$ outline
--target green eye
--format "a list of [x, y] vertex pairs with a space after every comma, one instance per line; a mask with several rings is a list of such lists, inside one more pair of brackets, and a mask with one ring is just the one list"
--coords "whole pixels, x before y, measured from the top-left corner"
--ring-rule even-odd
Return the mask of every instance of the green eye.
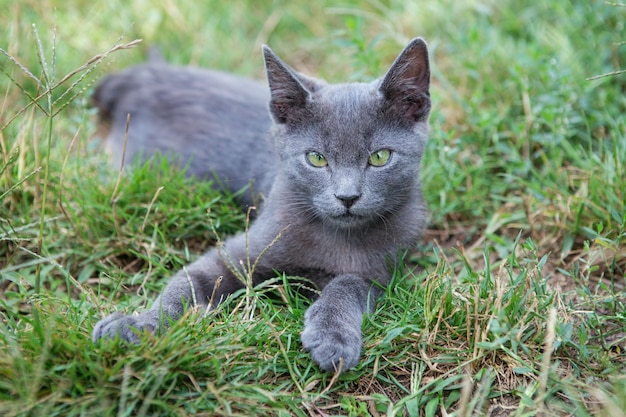
[[392, 151], [388, 149], [381, 149], [371, 154], [368, 160], [368, 163], [373, 166], [378, 167], [384, 166], [390, 159]]
[[328, 166], [328, 162], [324, 156], [314, 151], [311, 151], [306, 154], [307, 159], [310, 164], [315, 167], [320, 168]]

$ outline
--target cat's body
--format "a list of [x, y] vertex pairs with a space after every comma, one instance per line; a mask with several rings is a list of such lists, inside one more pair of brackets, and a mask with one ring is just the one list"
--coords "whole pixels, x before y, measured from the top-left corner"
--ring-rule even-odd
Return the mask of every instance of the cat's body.
[[[119, 149], [123, 140], [127, 113], [131, 113], [128, 141], [132, 153], [139, 149], [151, 153], [154, 147], [186, 158], [186, 152], [209, 161], [204, 152], [214, 145], [227, 153], [209, 167], [230, 180], [240, 180], [244, 172], [260, 184], [254, 189], [266, 194], [262, 209], [246, 235], [241, 234], [227, 240], [223, 248], [211, 250], [174, 276], [153, 307], [137, 316], [114, 314], [97, 323], [93, 335], [94, 341], [119, 334], [124, 340], [135, 341], [139, 338], [133, 328], [154, 331], [163, 323], [162, 314], [175, 318], [182, 314], [185, 303], [206, 306], [212, 297], [216, 302], [244, 285], [233, 273], [248, 257], [257, 264], [253, 276], [255, 284], [276, 275], [274, 271], [309, 278], [322, 290], [320, 297], [306, 312], [302, 343], [322, 369], [332, 370], [341, 365], [344, 370], [357, 365], [361, 344], [361, 326], [363, 315], [372, 309], [374, 300], [390, 280], [391, 272], [401, 251], [416, 243], [425, 225], [426, 213], [419, 180], [420, 162], [427, 136], [427, 121], [430, 108], [427, 45], [420, 39], [415, 39], [404, 49], [383, 79], [369, 84], [346, 84], [330, 85], [298, 74], [280, 61], [267, 47], [264, 51], [270, 91], [271, 122], [258, 112], [263, 93], [251, 84], [244, 89], [237, 85], [202, 87], [202, 83], [220, 79], [221, 74], [147, 65], [106, 79], [95, 95], [101, 111], [112, 118], [110, 141]], [[199, 93], [190, 98], [165, 92], [155, 95], [150, 83], [134, 90], [127, 84], [144, 83], [146, 67], [163, 79], [163, 89], [186, 89], [171, 81], [169, 71], [175, 71], [185, 84], [198, 85]], [[214, 94], [230, 97], [224, 104], [241, 103], [240, 107], [214, 109]], [[269, 127], [271, 145], [277, 154], [265, 150], [264, 134]], [[187, 125], [177, 130], [172, 114], [181, 114]], [[197, 131], [188, 150], [179, 147], [188, 140], [187, 131]], [[192, 174], [206, 175], [205, 166], [192, 164]], [[150, 135], [159, 132], [167, 139], [151, 143]], [[222, 118], [207, 113], [224, 110]], [[201, 117], [200, 128], [189, 126]], [[235, 181], [227, 184], [235, 189], [241, 184]], [[235, 160], [235, 171], [225, 166]], [[160, 98], [154, 110], [145, 110]], [[217, 277], [224, 277], [218, 288], [215, 284]], [[229, 132], [217, 137], [215, 132]]]
[[[249, 190], [239, 198], [244, 205], [252, 205], [251, 191], [268, 194], [276, 170], [272, 165], [276, 159], [274, 151], [268, 144], [267, 135], [271, 125], [271, 119], [267, 109], [269, 94], [266, 84], [221, 72], [188, 67], [176, 67], [154, 59], [149, 62], [106, 77], [97, 87], [93, 99], [99, 110], [100, 116], [109, 126], [107, 145], [116, 166], [120, 166], [122, 155], [129, 159], [139, 156], [149, 157], [158, 152], [167, 155], [180, 164], [187, 164], [188, 173], [199, 178], [215, 180], [227, 191], [237, 192], [253, 182]], [[124, 141], [129, 113], [128, 138], [124, 154]]]

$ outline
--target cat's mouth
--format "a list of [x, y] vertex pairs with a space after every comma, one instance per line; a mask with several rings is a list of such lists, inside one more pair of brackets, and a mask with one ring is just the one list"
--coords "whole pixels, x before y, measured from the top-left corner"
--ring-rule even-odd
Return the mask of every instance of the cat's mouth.
[[368, 218], [367, 217], [355, 214], [348, 209], [343, 213], [339, 215], [331, 216], [332, 221], [339, 226], [345, 228], [351, 228], [360, 226], [368, 222]]

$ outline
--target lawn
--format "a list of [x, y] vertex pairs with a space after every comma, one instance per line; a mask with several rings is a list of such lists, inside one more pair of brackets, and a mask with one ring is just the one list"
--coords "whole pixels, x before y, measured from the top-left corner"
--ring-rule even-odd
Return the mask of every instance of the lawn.
[[[330, 416], [624, 416], [626, 408], [626, 75], [626, 6], [598, 1], [356, 1], [237, 1], [231, 2], [117, 1], [0, 1], [0, 416]], [[147, 335], [132, 348], [115, 341], [94, 346], [90, 334], [96, 321], [114, 311], [130, 312], [148, 306], [174, 272], [225, 237], [246, 228], [246, 214], [228, 197], [161, 160], [122, 169], [109, 163], [98, 135], [96, 112], [88, 105], [92, 89], [105, 74], [144, 61], [149, 47], [158, 46], [168, 62], [209, 67], [263, 79], [262, 44], [266, 43], [297, 70], [335, 82], [372, 80], [383, 74], [406, 41], [420, 35], [429, 42], [432, 64], [431, 133], [421, 175], [430, 214], [429, 227], [420, 245], [409, 252], [375, 311], [363, 321], [364, 343], [359, 367], [338, 376], [318, 371], [299, 341], [305, 309], [310, 305], [281, 275], [259, 288], [248, 288], [204, 318], [191, 314], [160, 337]]]

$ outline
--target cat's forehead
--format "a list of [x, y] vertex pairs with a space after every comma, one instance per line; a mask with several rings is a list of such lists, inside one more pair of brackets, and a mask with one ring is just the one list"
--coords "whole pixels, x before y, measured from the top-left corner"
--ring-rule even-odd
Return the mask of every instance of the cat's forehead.
[[381, 105], [381, 98], [375, 83], [369, 84], [353, 84], [343, 84], [329, 85], [311, 94], [310, 101], [308, 105], [310, 118], [302, 122], [304, 128], [307, 133], [301, 137], [306, 140], [302, 145], [308, 148], [314, 148], [336, 163], [340, 161], [351, 164], [355, 163], [362, 164], [372, 152], [382, 147], [396, 148], [396, 142], [402, 137], [396, 129], [389, 135], [390, 127], [389, 121], [385, 119], [380, 109]]
[[312, 93], [312, 101], [322, 104], [327, 104], [338, 109], [349, 110], [353, 110], [364, 105], [369, 105], [376, 99], [376, 90], [372, 84], [362, 83], [345, 83], [341, 84], [328, 85]]
[[329, 128], [339, 131], [348, 130], [370, 130], [376, 126], [376, 116], [379, 104], [377, 90], [372, 84], [358, 83], [351, 83], [349, 84], [339, 84], [327, 86], [313, 93], [311, 103], [314, 115]]

